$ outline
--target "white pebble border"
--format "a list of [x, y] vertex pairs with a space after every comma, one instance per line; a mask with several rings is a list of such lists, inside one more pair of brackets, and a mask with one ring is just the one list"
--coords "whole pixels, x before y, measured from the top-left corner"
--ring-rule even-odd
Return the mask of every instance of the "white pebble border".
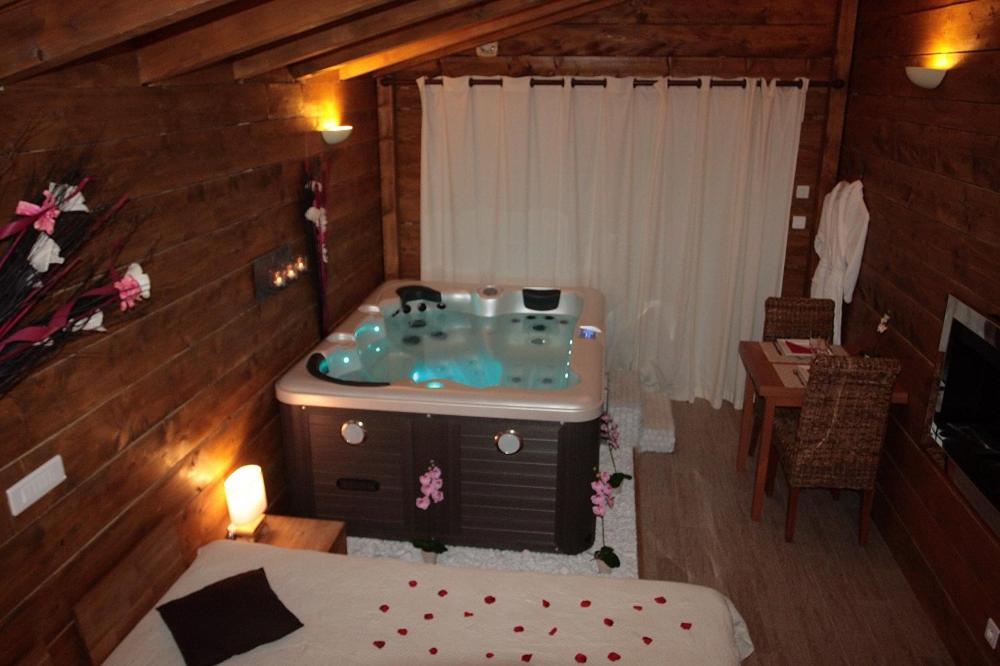
[[[438, 559], [438, 565], [511, 571], [528, 571], [578, 575], [599, 575], [593, 553], [600, 545], [600, 534], [592, 548], [577, 555], [450, 546]], [[621, 566], [612, 571], [611, 577], [638, 578], [635, 493], [634, 480], [624, 482], [617, 491], [614, 504], [605, 521], [607, 544], [613, 547], [621, 560]], [[348, 537], [348, 553], [355, 556], [392, 558], [407, 561], [421, 561], [421, 553], [408, 542], [355, 537]], [[618, 471], [633, 475], [633, 442], [623, 436], [620, 449], [614, 453]], [[607, 445], [601, 444], [600, 470], [612, 471]]]

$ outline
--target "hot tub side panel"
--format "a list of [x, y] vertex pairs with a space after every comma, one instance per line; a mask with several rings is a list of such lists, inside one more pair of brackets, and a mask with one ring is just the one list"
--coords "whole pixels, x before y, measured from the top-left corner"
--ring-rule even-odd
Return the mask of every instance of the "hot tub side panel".
[[[326, 408], [282, 406], [286, 437], [286, 457], [292, 510], [301, 515], [346, 520], [349, 534], [408, 540], [415, 537], [435, 537], [448, 544], [577, 553], [593, 545], [595, 521], [590, 508], [590, 484], [598, 459], [599, 421], [568, 423], [413, 414]], [[420, 492], [417, 477], [434, 460], [443, 469], [445, 501], [422, 512], [414, 503]], [[496, 449], [493, 436], [512, 427], [524, 438], [524, 446], [517, 454], [505, 455]], [[369, 434], [362, 445], [348, 445], [340, 435], [340, 425], [350, 418], [363, 421]]]

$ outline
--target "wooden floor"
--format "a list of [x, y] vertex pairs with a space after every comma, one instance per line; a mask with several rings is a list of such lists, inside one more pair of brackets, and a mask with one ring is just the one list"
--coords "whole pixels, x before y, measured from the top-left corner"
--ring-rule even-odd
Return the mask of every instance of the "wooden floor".
[[789, 544], [783, 540], [786, 488], [780, 474], [774, 497], [765, 500], [763, 522], [750, 521], [752, 465], [740, 475], [734, 470], [740, 414], [729, 407], [714, 411], [705, 400], [693, 404], [673, 402], [677, 436], [676, 454], [644, 453], [637, 455], [638, 524], [641, 578], [680, 580], [714, 587], [729, 596], [744, 616], [757, 650], [745, 665], [904, 664], [953, 664], [878, 532], [874, 527], [867, 548], [858, 546], [856, 532], [860, 496], [845, 491], [837, 502], [827, 491], [803, 491], [800, 499], [795, 543]]

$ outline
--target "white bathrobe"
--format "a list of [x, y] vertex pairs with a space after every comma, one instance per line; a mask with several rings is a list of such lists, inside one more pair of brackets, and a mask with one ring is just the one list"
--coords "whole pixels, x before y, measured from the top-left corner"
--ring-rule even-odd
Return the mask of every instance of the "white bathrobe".
[[820, 260], [813, 276], [810, 295], [815, 298], [829, 298], [835, 301], [834, 344], [841, 344], [841, 332], [842, 302], [850, 303], [860, 270], [869, 221], [869, 213], [863, 199], [863, 187], [861, 180], [850, 183], [843, 181], [837, 184], [824, 200], [819, 227], [814, 246]]

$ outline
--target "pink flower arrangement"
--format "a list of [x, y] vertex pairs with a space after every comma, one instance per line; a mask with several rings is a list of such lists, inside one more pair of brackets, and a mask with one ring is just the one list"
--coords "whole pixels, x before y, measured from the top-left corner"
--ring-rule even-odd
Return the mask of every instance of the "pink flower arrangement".
[[439, 503], [444, 500], [442, 470], [432, 460], [426, 472], [418, 477], [420, 483], [422, 496], [416, 499], [416, 507], [422, 510], [427, 510], [432, 503]]
[[592, 510], [595, 515], [603, 518], [606, 514], [609, 508], [613, 508], [614, 503], [613, 488], [610, 483], [610, 474], [607, 472], [600, 472], [595, 481], [591, 482], [591, 488], [595, 491], [591, 498], [592, 506]]
[[620, 434], [618, 425], [606, 411], [601, 415], [600, 436], [604, 439], [612, 450], [617, 450], [620, 446]]

